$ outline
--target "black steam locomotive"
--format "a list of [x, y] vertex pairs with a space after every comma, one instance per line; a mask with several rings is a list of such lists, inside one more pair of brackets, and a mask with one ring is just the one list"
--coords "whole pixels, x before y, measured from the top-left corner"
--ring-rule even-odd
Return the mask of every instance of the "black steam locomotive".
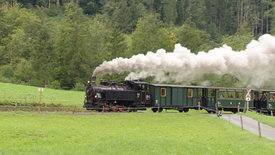
[[212, 87], [198, 86], [185, 86], [173, 85], [153, 84], [149, 84], [145, 82], [135, 81], [126, 81], [123, 83], [117, 83], [114, 81], [101, 80], [100, 85], [96, 85], [94, 77], [87, 85], [84, 106], [87, 110], [108, 111], [129, 111], [146, 110], [147, 108], [151, 108], [153, 112], [160, 112], [164, 109], [172, 109], [177, 110], [180, 112], [188, 112], [189, 109], [204, 109], [210, 113], [220, 110], [236, 112], [250, 109], [265, 113], [274, 113], [275, 109], [275, 90], [265, 90], [253, 89], [239, 88]]
[[148, 84], [144, 82], [130, 81], [126, 81], [123, 83], [116, 83], [116, 81], [112, 81], [108, 82], [108, 81], [103, 79], [100, 81], [100, 85], [96, 85], [95, 82], [95, 77], [94, 79], [93, 77], [92, 82], [88, 82], [84, 104], [84, 108], [88, 110], [107, 111], [124, 111], [129, 110], [131, 111], [144, 110], [148, 107], [150, 107], [150, 95], [149, 91]]

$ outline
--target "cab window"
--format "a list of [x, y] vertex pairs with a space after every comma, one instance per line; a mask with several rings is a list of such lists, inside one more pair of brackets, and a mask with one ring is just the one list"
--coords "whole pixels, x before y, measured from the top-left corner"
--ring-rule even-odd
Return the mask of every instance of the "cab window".
[[166, 88], [161, 88], [160, 93], [161, 93], [160, 96], [162, 97], [166, 97]]
[[188, 89], [188, 98], [192, 98], [193, 96], [193, 89]]

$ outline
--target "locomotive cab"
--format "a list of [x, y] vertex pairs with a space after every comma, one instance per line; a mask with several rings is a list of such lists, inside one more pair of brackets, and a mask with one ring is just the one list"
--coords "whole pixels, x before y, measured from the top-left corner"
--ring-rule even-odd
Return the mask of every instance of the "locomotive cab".
[[142, 105], [149, 106], [150, 102], [150, 95], [149, 88], [149, 84], [145, 82], [133, 81], [128, 81], [128, 86], [129, 84], [132, 88], [133, 89], [137, 92], [136, 96], [137, 100], [137, 103]]

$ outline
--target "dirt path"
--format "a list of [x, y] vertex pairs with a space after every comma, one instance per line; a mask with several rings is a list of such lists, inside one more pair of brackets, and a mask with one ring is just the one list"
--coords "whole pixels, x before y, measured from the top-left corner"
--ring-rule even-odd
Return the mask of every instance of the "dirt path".
[[[258, 121], [246, 116], [242, 116], [243, 124], [243, 128], [257, 135], [259, 135], [258, 125]], [[261, 136], [267, 138], [271, 140], [275, 140], [275, 128], [274, 128], [262, 123], [260, 123], [261, 132]], [[240, 127], [241, 127], [241, 117], [240, 115], [232, 114], [223, 114], [220, 118], [224, 119]], [[217, 115], [213, 115], [211, 116], [215, 116]]]

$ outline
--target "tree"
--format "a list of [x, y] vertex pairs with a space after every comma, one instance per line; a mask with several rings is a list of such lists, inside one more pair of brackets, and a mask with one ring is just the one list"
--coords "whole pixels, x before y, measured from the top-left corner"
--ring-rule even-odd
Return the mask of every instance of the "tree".
[[106, 51], [109, 57], [109, 61], [110, 60], [117, 57], [123, 57], [127, 48], [126, 41], [125, 43], [125, 38], [121, 31], [119, 30], [118, 26], [115, 25], [110, 28], [110, 32], [107, 38]]
[[62, 25], [57, 36], [56, 46], [56, 50], [58, 53], [58, 60], [59, 64], [55, 67], [56, 74], [56, 78], [60, 83], [63, 88], [71, 89], [75, 84], [77, 82], [86, 82], [88, 75], [87, 75], [89, 67], [89, 58], [87, 54], [86, 44], [87, 33], [86, 35], [87, 27], [84, 22], [84, 17], [82, 13], [82, 9], [77, 6], [76, 4], [72, 3], [68, 3], [65, 7], [65, 17]]
[[172, 25], [176, 22], [177, 14], [177, 10], [176, 5], [177, 1], [173, 0], [163, 0], [163, 18], [164, 22], [169, 23], [167, 24]]
[[134, 0], [126, 0], [114, 1], [110, 0], [104, 7], [104, 13], [108, 14], [108, 15], [113, 23], [117, 23], [122, 32], [126, 33], [130, 33], [133, 32], [136, 26], [138, 18], [142, 16], [145, 13], [140, 10], [137, 9], [144, 9], [142, 3], [139, 3]]
[[140, 18], [138, 22], [136, 30], [133, 32], [132, 37], [132, 42], [131, 51], [135, 54], [141, 53], [145, 53], [148, 51], [155, 51], [158, 49], [163, 48], [169, 51], [173, 51], [174, 44], [170, 40], [175, 38], [171, 38], [169, 33], [167, 29], [164, 28], [162, 23], [159, 19], [159, 16], [155, 15], [147, 15], [147, 16]]
[[210, 38], [210, 35], [205, 31], [197, 29], [188, 25], [184, 25], [175, 30], [176, 37], [178, 38], [178, 43], [179, 43], [183, 46], [187, 47], [189, 49], [193, 52], [196, 53], [199, 51], [207, 51], [207, 50], [212, 48], [213, 43]]
[[53, 44], [54, 44], [51, 34], [55, 34], [48, 28], [55, 26], [50, 24], [45, 21], [43, 21], [40, 26], [40, 30], [38, 32], [33, 38], [32, 45], [33, 43], [33, 49], [31, 53], [30, 60], [34, 73], [31, 75], [42, 85], [46, 85], [50, 83], [50, 82], [54, 80], [54, 71], [53, 73], [54, 66], [57, 60], [56, 59], [57, 56], [53, 48]]

